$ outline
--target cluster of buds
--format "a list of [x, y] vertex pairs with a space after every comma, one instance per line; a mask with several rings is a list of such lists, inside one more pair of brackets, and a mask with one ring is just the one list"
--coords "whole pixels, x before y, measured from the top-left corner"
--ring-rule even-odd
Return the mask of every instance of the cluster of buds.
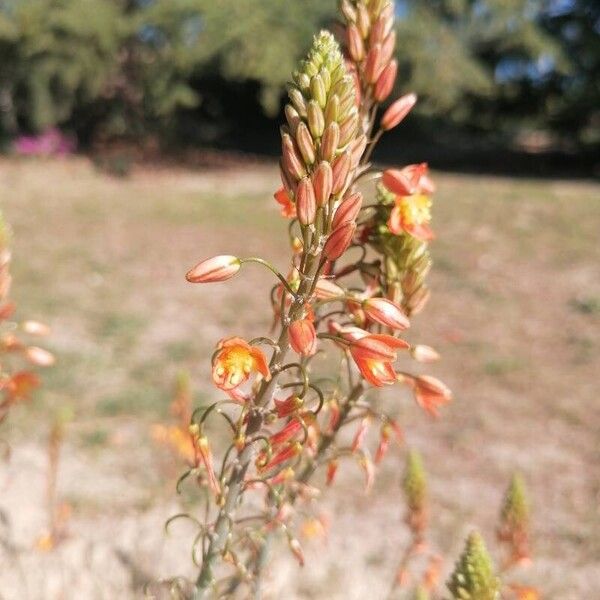
[[512, 479], [506, 492], [500, 515], [500, 521], [497, 533], [498, 540], [508, 548], [508, 557], [506, 563], [506, 567], [531, 563], [529, 536], [529, 505], [524, 480], [519, 474], [515, 474]]
[[34, 337], [42, 337], [49, 334], [49, 329], [45, 324], [31, 320], [16, 322], [13, 318], [16, 308], [15, 304], [9, 300], [12, 278], [10, 272], [11, 253], [9, 248], [11, 235], [10, 230], [0, 213], [0, 394], [0, 423], [6, 418], [11, 407], [18, 403], [29, 399], [33, 390], [39, 386], [39, 379], [37, 375], [28, 369], [20, 368], [17, 363], [24, 361], [36, 367], [48, 367], [54, 363], [54, 357], [50, 352], [36, 345], [31, 345], [23, 341], [22, 334]]
[[[244, 264], [253, 263], [266, 267], [278, 278], [270, 293], [278, 337], [226, 338], [219, 342], [212, 357], [213, 384], [228, 397], [193, 412], [191, 431], [195, 459], [182, 481], [192, 474], [206, 486], [211, 505], [197, 542], [202, 551], [195, 598], [206, 598], [211, 591], [223, 592], [224, 581], [215, 576], [220, 564], [233, 564], [237, 570], [236, 585], [248, 584], [259, 588], [267, 537], [282, 531], [294, 556], [304, 562], [296, 531], [298, 515], [310, 513], [320, 490], [311, 481], [321, 465], [327, 465], [326, 481], [333, 484], [341, 460], [354, 460], [364, 472], [366, 491], [372, 487], [377, 471], [393, 440], [401, 444], [403, 435], [393, 415], [383, 411], [364, 396], [369, 387], [403, 384], [411, 391], [418, 405], [431, 415], [452, 398], [449, 389], [438, 379], [398, 367], [399, 361], [428, 363], [439, 357], [431, 347], [407, 342], [403, 335], [410, 325], [409, 318], [423, 308], [428, 295], [424, 280], [430, 265], [427, 249], [430, 213], [422, 198], [433, 190], [424, 164], [383, 173], [372, 168], [369, 156], [382, 133], [399, 123], [417, 99], [412, 95], [401, 98], [384, 113], [377, 134], [373, 133], [378, 106], [393, 90], [397, 67], [394, 58], [393, 3], [387, 0], [343, 1], [341, 6], [349, 41], [345, 58], [332, 34], [322, 31], [289, 83], [280, 164], [282, 186], [274, 195], [284, 217], [290, 220], [291, 263], [287, 276], [263, 259], [222, 255], [199, 262], [186, 276], [191, 283], [221, 282], [237, 275]], [[418, 457], [414, 455], [405, 481], [411, 495], [411, 526], [421, 539], [426, 523], [424, 480], [418, 472]], [[223, 458], [215, 463], [205, 426], [212, 417], [221, 419], [233, 434]], [[325, 363], [317, 360], [324, 353], [333, 353], [342, 377], [312, 372]], [[363, 207], [364, 183], [370, 183], [374, 205]], [[352, 443], [345, 446], [339, 433], [349, 428], [353, 434]], [[240, 524], [255, 521], [256, 528]]]
[[455, 600], [500, 600], [500, 579], [496, 576], [493, 564], [482, 537], [479, 533], [473, 532], [468, 536], [463, 553], [457, 562], [454, 570], [447, 584], [449, 590]]

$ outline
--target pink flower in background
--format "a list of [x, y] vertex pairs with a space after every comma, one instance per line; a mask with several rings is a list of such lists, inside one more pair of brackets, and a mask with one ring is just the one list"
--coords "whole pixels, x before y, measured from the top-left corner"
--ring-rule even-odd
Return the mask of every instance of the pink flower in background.
[[64, 156], [73, 153], [76, 149], [76, 143], [74, 139], [64, 134], [54, 127], [38, 135], [27, 136], [25, 135], [16, 138], [13, 145], [14, 150], [17, 154], [25, 156]]

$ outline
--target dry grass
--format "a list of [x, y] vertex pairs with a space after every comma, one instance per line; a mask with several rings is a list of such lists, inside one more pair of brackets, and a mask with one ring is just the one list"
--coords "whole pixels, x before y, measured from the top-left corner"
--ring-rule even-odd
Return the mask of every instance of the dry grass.
[[[10, 521], [4, 527], [16, 547], [0, 556], [14, 567], [0, 570], [0, 598], [137, 598], [145, 578], [192, 572], [186, 539], [163, 538], [163, 519], [178, 510], [171, 496], [175, 470], [149, 440], [148, 425], [166, 416], [173, 373], [184, 366], [192, 372], [198, 401], [213, 393], [208, 383], [208, 357], [216, 340], [226, 333], [261, 334], [269, 322], [265, 299], [270, 277], [253, 268], [229, 285], [202, 288], [186, 285], [182, 273], [199, 258], [223, 251], [267, 256], [285, 270], [285, 230], [269, 195], [278, 183], [275, 168], [199, 172], [140, 170], [124, 181], [98, 174], [85, 159], [67, 162], [0, 162], [0, 188], [4, 211], [15, 232], [14, 290], [22, 315], [47, 321], [53, 326], [52, 347], [59, 359], [36, 403], [15, 413], [8, 435], [14, 450], [10, 464], [2, 467], [0, 507]], [[439, 174], [435, 216], [439, 239], [434, 245], [433, 298], [425, 314], [414, 323], [412, 336], [437, 347], [445, 358], [434, 371], [454, 388], [457, 399], [438, 422], [429, 422], [407, 398], [390, 391], [382, 401], [395, 404], [409, 442], [423, 452], [432, 481], [436, 543], [453, 557], [467, 529], [479, 526], [490, 540], [503, 488], [512, 470], [523, 471], [535, 502], [536, 564], [527, 577], [545, 590], [545, 598], [580, 600], [598, 596], [600, 576], [600, 471], [600, 411], [597, 374], [600, 333], [600, 186], [590, 183], [517, 180]], [[287, 558], [278, 558], [272, 581], [273, 598], [384, 598], [404, 534], [398, 486], [401, 458], [389, 460], [370, 499], [347, 500], [360, 483], [358, 471], [348, 465], [339, 487], [325, 500], [333, 522], [326, 560], [318, 543], [309, 549], [309, 566], [299, 577]], [[44, 525], [44, 445], [51, 414], [67, 404], [76, 411], [63, 453], [59, 483], [63, 498], [73, 506], [69, 538], [52, 553], [40, 554], [31, 548]], [[256, 293], [245, 293], [248, 280], [255, 284]], [[28, 574], [24, 585], [16, 563]]]

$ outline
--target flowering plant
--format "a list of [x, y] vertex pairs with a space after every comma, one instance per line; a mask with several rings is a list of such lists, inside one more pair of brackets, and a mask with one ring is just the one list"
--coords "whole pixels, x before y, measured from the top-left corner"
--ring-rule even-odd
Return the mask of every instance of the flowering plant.
[[27, 336], [46, 336], [50, 329], [44, 324], [37, 321], [29, 320], [18, 322], [14, 320], [16, 305], [9, 298], [12, 281], [10, 270], [11, 256], [10, 246], [11, 232], [0, 212], [0, 402], [0, 424], [6, 419], [12, 407], [29, 399], [33, 390], [39, 386], [39, 378], [34, 372], [21, 366], [23, 361], [37, 367], [47, 367], [54, 363], [53, 355], [43, 348], [26, 343], [22, 338], [23, 333]]
[[[420, 407], [434, 417], [451, 398], [451, 391], [436, 378], [411, 371], [410, 361], [429, 363], [439, 358], [433, 347], [409, 342], [403, 337], [412, 317], [424, 309], [430, 294], [425, 281], [431, 262], [427, 246], [434, 236], [431, 226], [431, 194], [435, 191], [425, 163], [380, 171], [372, 166], [371, 155], [382, 134], [400, 124], [417, 101], [413, 93], [399, 97], [380, 116], [379, 108], [392, 92], [396, 78], [394, 8], [392, 0], [343, 0], [340, 7], [346, 33], [345, 54], [331, 33], [323, 31], [316, 36], [308, 56], [300, 64], [288, 88], [289, 102], [285, 108], [286, 123], [282, 127], [281, 188], [274, 193], [283, 217], [289, 220], [291, 259], [287, 276], [263, 259], [220, 255], [200, 262], [186, 274], [191, 283], [216, 283], [233, 278], [247, 263], [257, 263], [271, 270], [278, 280], [270, 291], [277, 337], [262, 336], [249, 340], [229, 336], [218, 343], [212, 358], [212, 379], [227, 398], [193, 411], [189, 433], [193, 451], [192, 466], [179, 481], [195, 479], [206, 492], [206, 519], [200, 523], [193, 554], [200, 568], [192, 596], [197, 599], [225, 595], [246, 584], [258, 598], [270, 538], [279, 530], [302, 565], [304, 558], [296, 533], [301, 504], [308, 510], [318, 491], [313, 476], [323, 467], [327, 484], [333, 483], [341, 459], [355, 460], [364, 472], [366, 489], [372, 486], [377, 468], [392, 442], [401, 442], [403, 434], [393, 415], [382, 411], [369, 398], [369, 389], [399, 384], [408, 387]], [[207, 423], [215, 417], [224, 420], [230, 436], [228, 446], [217, 464], [207, 433]], [[379, 440], [372, 451], [367, 434], [377, 424]], [[353, 431], [351, 443], [345, 443], [345, 430]]]

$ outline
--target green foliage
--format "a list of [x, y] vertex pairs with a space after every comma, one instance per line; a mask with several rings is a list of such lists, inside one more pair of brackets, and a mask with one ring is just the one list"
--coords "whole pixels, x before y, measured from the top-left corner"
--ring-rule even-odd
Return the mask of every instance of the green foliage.
[[[314, 30], [331, 26], [336, 17], [336, 0], [0, 0], [0, 133], [12, 135], [20, 131], [39, 131], [54, 125], [75, 129], [80, 136], [123, 136], [176, 130], [179, 119], [201, 103], [204, 88], [208, 94], [209, 82], [252, 83], [234, 105], [241, 112], [254, 101], [254, 89], [267, 116], [278, 112], [290, 73], [308, 47]], [[597, 31], [600, 9], [590, 0], [576, 0], [557, 12], [553, 3], [518, 0], [396, 0], [400, 11], [397, 25], [398, 91], [416, 91], [421, 97], [419, 112], [494, 131], [512, 131], [516, 126], [549, 124], [573, 143], [600, 143], [597, 112], [600, 104], [600, 38]]]
[[454, 600], [499, 600], [500, 581], [495, 575], [493, 565], [480, 533], [472, 532], [467, 539], [465, 548], [455, 567], [454, 571], [447, 584]]

